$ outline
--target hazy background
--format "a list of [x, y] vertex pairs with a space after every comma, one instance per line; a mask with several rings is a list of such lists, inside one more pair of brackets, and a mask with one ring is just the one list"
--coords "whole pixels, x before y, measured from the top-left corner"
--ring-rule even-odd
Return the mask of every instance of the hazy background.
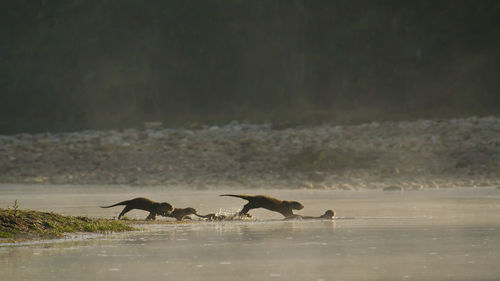
[[500, 1], [492, 1], [228, 1], [163, 1], [112, 0], [106, 1], [58, 0], [10, 0], [2, 3], [0, 14], [0, 133], [80, 130], [85, 129], [139, 127], [146, 121], [163, 121], [166, 126], [188, 126], [193, 123], [215, 124], [244, 119], [254, 122], [317, 122], [325, 120], [341, 123], [353, 123], [385, 119], [431, 118], [478, 115], [500, 115]]

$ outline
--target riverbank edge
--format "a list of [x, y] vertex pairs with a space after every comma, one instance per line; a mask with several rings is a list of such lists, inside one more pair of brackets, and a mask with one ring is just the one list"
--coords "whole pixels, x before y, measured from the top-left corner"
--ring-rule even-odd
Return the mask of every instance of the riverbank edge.
[[114, 233], [141, 230], [135, 226], [141, 223], [133, 220], [123, 220], [119, 221], [114, 219], [94, 218], [83, 216], [67, 216], [51, 212], [46, 212], [31, 210], [21, 210], [15, 206], [6, 209], [0, 208], [0, 244], [22, 242], [40, 240], [48, 240], [62, 238], [71, 233], [95, 233], [99, 234]]

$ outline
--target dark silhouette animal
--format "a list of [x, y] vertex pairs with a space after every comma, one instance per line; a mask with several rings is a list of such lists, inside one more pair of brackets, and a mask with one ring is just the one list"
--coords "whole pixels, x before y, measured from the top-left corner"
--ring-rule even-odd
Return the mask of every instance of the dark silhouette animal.
[[322, 215], [317, 217], [311, 216], [304, 216], [296, 214], [285, 218], [285, 220], [293, 220], [295, 219], [300, 220], [304, 219], [306, 220], [310, 220], [314, 219], [319, 220], [323, 219], [324, 220], [333, 220], [335, 213], [333, 210], [328, 210]]
[[150, 212], [146, 219], [147, 220], [155, 220], [157, 215], [168, 216], [174, 209], [172, 205], [168, 203], [164, 202], [155, 202], [149, 199], [140, 197], [129, 200], [124, 201], [108, 206], [101, 206], [101, 208], [109, 208], [121, 205], [125, 205], [125, 207], [119, 215], [118, 218], [119, 219], [128, 212], [134, 209], [144, 210]]
[[209, 213], [211, 214], [204, 215], [194, 214], [197, 216], [201, 218], [204, 218], [208, 220], [209, 221], [221, 221], [227, 218], [227, 216], [221, 214]]
[[195, 215], [197, 214], [197, 210], [193, 208], [189, 207], [185, 208], [174, 208], [174, 209], [171, 213], [166, 216], [176, 218], [176, 220], [181, 221], [185, 219], [192, 219], [188, 216], [191, 215]]
[[296, 201], [292, 201], [280, 200], [269, 196], [261, 195], [252, 196], [250, 195], [222, 194], [224, 195], [219, 196], [228, 196], [237, 197], [249, 201], [243, 208], [240, 212], [240, 216], [246, 214], [249, 210], [258, 208], [262, 208], [279, 213], [286, 217], [294, 216], [293, 210], [299, 210], [303, 209], [303, 205]]

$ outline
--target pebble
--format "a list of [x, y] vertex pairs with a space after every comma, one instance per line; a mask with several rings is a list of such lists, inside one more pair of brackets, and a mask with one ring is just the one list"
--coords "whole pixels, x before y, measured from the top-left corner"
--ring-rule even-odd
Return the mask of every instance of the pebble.
[[145, 130], [129, 129], [35, 134], [0, 135], [0, 182], [9, 183], [170, 185], [187, 185], [197, 188], [209, 189], [224, 186], [355, 190], [361, 188], [370, 188], [388, 190], [403, 190], [402, 184], [410, 189], [468, 186], [500, 186], [500, 117], [472, 117], [443, 120], [424, 120], [393, 122], [376, 122], [351, 126], [331, 124], [291, 127], [233, 121], [223, 126], [192, 126], [187, 129], [163, 128], [159, 126]]

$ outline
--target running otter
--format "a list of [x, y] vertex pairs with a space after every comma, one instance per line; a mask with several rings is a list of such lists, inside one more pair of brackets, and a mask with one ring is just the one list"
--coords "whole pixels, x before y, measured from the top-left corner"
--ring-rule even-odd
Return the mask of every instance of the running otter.
[[185, 219], [190, 219], [192, 218], [188, 216], [191, 215], [197, 215], [197, 210], [193, 208], [189, 207], [185, 208], [174, 208], [174, 209], [171, 213], [166, 216], [176, 218], [176, 220], [181, 221]]
[[211, 214], [204, 215], [194, 214], [197, 216], [201, 218], [204, 218], [208, 220], [209, 221], [221, 221], [227, 218], [225, 215], [220, 214], [210, 213]]
[[247, 218], [251, 218], [253, 217], [249, 214], [241, 214], [243, 215], [236, 214], [227, 216], [222, 214], [211, 213], [206, 215], [202, 215], [194, 214], [198, 217], [207, 219], [209, 221], [215, 221], [232, 220], [240, 218], [240, 219]]
[[165, 202], [159, 203], [161, 202], [155, 202], [149, 199], [140, 197], [129, 200], [124, 201], [108, 206], [101, 206], [101, 208], [108, 208], [121, 205], [125, 205], [125, 207], [119, 215], [118, 218], [119, 219], [125, 214], [130, 211], [134, 209], [149, 211], [150, 213], [146, 218], [146, 220], [155, 220], [157, 215], [166, 216], [171, 213], [174, 208], [171, 204]]
[[293, 210], [299, 210], [303, 209], [303, 205], [296, 201], [283, 201], [269, 196], [259, 195], [254, 196], [248, 195], [222, 194], [224, 195], [219, 196], [229, 196], [241, 198], [250, 202], [243, 206], [243, 208], [240, 212], [239, 215], [247, 214], [248, 210], [259, 208], [263, 208], [268, 210], [277, 212], [281, 214], [286, 217], [294, 216]]
[[315, 219], [319, 219], [317, 220], [324, 219], [333, 220], [335, 213], [333, 210], [327, 210], [323, 215], [316, 217], [310, 216], [294, 215], [287, 217], [283, 220], [287, 220], [300, 219], [298, 220], [305, 219], [311, 219], [309, 220]]

